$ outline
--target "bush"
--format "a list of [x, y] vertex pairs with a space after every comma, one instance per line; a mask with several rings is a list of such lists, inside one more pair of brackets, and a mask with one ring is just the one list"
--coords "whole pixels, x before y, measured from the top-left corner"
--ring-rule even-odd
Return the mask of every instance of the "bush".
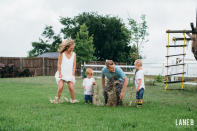
[[157, 85], [155, 84], [158, 83], [162, 83], [162, 85], [164, 81], [162, 76], [160, 74], [156, 76], [155, 77], [153, 82], [153, 86]]
[[158, 75], [154, 78], [155, 83], [156, 82], [163, 83], [163, 78], [160, 74]]

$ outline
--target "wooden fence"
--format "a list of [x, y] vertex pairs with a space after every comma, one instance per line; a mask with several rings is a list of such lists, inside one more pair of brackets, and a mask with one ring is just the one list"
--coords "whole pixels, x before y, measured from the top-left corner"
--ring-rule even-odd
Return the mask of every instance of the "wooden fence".
[[[15, 67], [19, 70], [29, 69], [32, 75], [35, 76], [53, 76], [57, 70], [57, 58], [46, 58], [48, 57], [42, 58], [36, 58], [18, 57], [0, 57], [0, 63], [7, 65], [10, 64], [14, 64]], [[98, 61], [88, 62], [89, 65], [102, 65], [102, 66], [98, 66], [92, 67], [91, 68], [96, 71], [97, 70], [101, 70], [102, 68], [105, 63], [106, 62]], [[76, 66], [76, 75], [81, 75], [81, 66], [82, 65], [78, 64]], [[128, 68], [126, 68], [122, 67], [123, 71], [128, 72]], [[117, 65], [127, 65], [124, 63], [114, 63]]]
[[32, 75], [39, 76], [44, 75], [49, 76], [54, 75], [57, 70], [57, 58], [34, 58], [18, 57], [0, 57], [0, 63], [7, 65], [10, 64], [14, 64], [17, 69], [20, 70], [29, 69]]
[[[83, 71], [83, 66], [87, 67], [85, 68], [90, 68], [94, 70], [92, 71], [96, 74], [94, 75], [98, 75], [99, 74], [100, 76], [102, 68], [105, 67], [105, 62], [100, 62], [96, 63], [90, 62], [90, 63], [82, 65], [80, 66], [82, 67], [81, 72]], [[120, 67], [126, 75], [130, 75], [135, 73], [133, 72], [135, 68], [134, 64], [133, 66], [125, 64], [126, 63], [115, 63], [117, 67]]]

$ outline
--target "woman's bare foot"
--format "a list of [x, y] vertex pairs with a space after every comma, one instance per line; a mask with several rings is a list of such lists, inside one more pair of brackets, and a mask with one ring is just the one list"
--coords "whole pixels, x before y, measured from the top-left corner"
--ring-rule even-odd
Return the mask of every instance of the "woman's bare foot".
[[78, 103], [79, 101], [75, 99], [74, 100], [70, 99], [70, 103], [75, 104], [73, 103]]

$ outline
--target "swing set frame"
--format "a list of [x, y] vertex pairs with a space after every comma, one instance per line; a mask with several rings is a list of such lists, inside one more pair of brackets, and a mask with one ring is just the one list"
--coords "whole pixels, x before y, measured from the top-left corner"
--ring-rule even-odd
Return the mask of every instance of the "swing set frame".
[[[187, 38], [186, 35], [188, 33], [197, 34], [197, 9], [196, 11], [196, 26], [194, 29], [194, 25], [195, 24], [191, 23], [190, 22], [191, 30], [167, 30], [166, 32], [168, 35], [168, 42], [166, 46], [167, 50], [167, 54], [166, 59], [167, 57], [167, 63], [166, 67], [167, 69], [167, 73], [165, 77], [166, 77], [165, 86], [164, 90], [166, 91], [168, 88], [168, 86], [169, 84], [180, 83], [182, 84], [180, 89], [183, 90], [184, 88], [184, 82], [185, 82], [184, 78], [184, 74], [186, 73], [184, 69], [185, 65], [185, 57], [186, 53], [185, 52], [185, 47], [187, 46], [186, 42], [192, 40], [191, 38]], [[183, 56], [182, 61], [184, 62], [181, 64], [169, 65], [169, 59], [170, 57], [174, 57], [177, 56]], [[174, 34], [172, 33], [180, 33], [178, 34], [182, 33], [183, 35], [183, 37], [174, 37], [173, 36], [172, 41], [176, 42], [177, 41], [183, 41], [183, 44], [181, 45], [170, 45], [170, 34]], [[179, 54], [169, 55], [169, 48], [171, 48], [172, 47], [176, 47], [174, 48], [182, 47], [183, 49], [181, 54]], [[171, 74], [169, 74], [169, 68], [175, 66], [183, 66], [183, 68], [182, 72]], [[177, 75], [182, 75], [181, 80], [175, 81], [169, 81], [169, 76], [174, 76]]]

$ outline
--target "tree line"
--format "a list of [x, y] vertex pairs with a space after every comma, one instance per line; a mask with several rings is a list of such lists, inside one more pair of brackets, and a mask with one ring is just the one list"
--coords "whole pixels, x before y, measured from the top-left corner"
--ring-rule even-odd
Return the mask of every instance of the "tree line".
[[39, 39], [37, 42], [32, 42], [33, 49], [28, 52], [29, 57], [34, 57], [42, 54], [48, 52], [56, 52], [58, 47], [62, 40], [70, 37], [75, 40], [76, 45], [75, 50], [77, 57], [77, 62], [86, 62], [94, 60], [101, 61], [105, 61], [106, 59], [110, 59], [116, 62], [120, 62], [133, 63], [136, 59], [142, 58], [141, 51], [142, 47], [143, 49], [143, 44], [147, 42], [146, 36], [148, 36], [148, 28], [145, 15], [141, 15], [140, 23], [131, 18], [128, 18], [128, 25], [125, 24], [121, 18], [108, 15], [100, 15], [94, 12], [84, 12], [72, 18], [68, 17], [60, 17], [59, 21], [63, 26], [59, 32], [60, 33], [55, 33], [52, 26], [46, 26]]

